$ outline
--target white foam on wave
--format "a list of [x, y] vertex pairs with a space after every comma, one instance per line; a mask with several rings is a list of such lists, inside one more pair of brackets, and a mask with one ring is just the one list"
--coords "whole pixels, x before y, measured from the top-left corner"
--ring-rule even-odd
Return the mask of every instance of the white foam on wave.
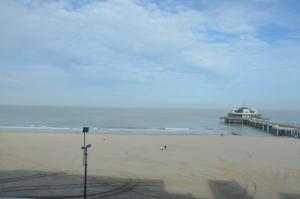
[[180, 128], [170, 127], [166, 127], [168, 128], [164, 128], [164, 130], [169, 131], [189, 131], [192, 129], [190, 128]]
[[197, 131], [190, 128], [185, 128], [169, 127], [166, 128], [164, 127], [157, 128], [159, 127], [153, 128], [150, 127], [148, 128], [127, 127], [111, 127], [109, 128], [99, 128], [100, 133], [101, 132], [120, 133], [124, 132], [127, 133], [163, 133], [161, 134], [168, 133], [182, 133], [182, 132], [186, 133], [190, 133], [197, 132]]
[[18, 129], [18, 130], [22, 129], [26, 129], [41, 130], [70, 130], [73, 128], [63, 127], [49, 127], [44, 125], [40, 126], [31, 125], [29, 126], [0, 126], [0, 129]]
[[[219, 134], [221, 133], [228, 134], [232, 133], [224, 130], [217, 131], [213, 129], [197, 129], [185, 127], [152, 127], [154, 128], [148, 127], [150, 128], [146, 127], [145, 128], [141, 127], [90, 127], [90, 132], [95, 133], [123, 133], [142, 134], [146, 133], [147, 134], [183, 134]], [[34, 124], [27, 126], [0, 126], [0, 131], [34, 131], [49, 132], [56, 131], [77, 132], [81, 132], [83, 128], [79, 127], [54, 127], [43, 125], [32, 125]]]

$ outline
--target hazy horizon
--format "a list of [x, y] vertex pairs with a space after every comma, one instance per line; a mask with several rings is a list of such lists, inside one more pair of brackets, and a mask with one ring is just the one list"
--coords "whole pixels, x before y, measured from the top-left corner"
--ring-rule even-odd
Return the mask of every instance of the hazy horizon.
[[292, 110], [300, 110], [300, 75], [300, 25], [300, 2], [296, 0], [283, 1], [277, 0], [222, 1], [192, 0], [168, 0], [164, 1], [152, 0], [67, 0], [49, 1], [27, 0], [4, 0], [0, 2], [1, 41], [0, 52], [0, 104], [52, 106], [114, 107], [171, 108], [213, 108], [230, 109], [244, 104], [257, 109]]
[[233, 109], [238, 108], [245, 105], [246, 106], [250, 108], [254, 109], [261, 113], [263, 113], [263, 111], [283, 111], [300, 112], [300, 110], [298, 107], [294, 108], [283, 108], [279, 107], [275, 108], [257, 107], [251, 106], [244, 104], [242, 104], [234, 106], [218, 107], [192, 106], [108, 106], [86, 105], [88, 104], [82, 105], [67, 105], [59, 104], [61, 105], [45, 104], [0, 104], [0, 107], [10, 106], [13, 107], [47, 107], [68, 108], [78, 108], [95, 109], [93, 108], [100, 109], [184, 109], [213, 110], [217, 110], [230, 111]]

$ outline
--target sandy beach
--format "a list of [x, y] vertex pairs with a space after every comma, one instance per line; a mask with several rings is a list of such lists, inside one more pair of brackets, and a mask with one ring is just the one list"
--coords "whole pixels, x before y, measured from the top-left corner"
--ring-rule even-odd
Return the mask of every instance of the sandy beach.
[[[300, 194], [300, 139], [296, 139], [284, 137], [252, 137], [205, 135], [157, 135], [87, 134], [87, 143], [92, 144], [88, 158], [88, 176], [105, 176], [110, 178], [127, 179], [133, 179], [140, 182], [145, 180], [162, 182], [165, 193], [174, 194], [182, 194], [189, 198], [224, 198], [230, 187], [234, 187], [232, 191], [241, 191], [241, 198], [272, 198], [276, 199], [299, 198]], [[34, 172], [65, 172], [69, 176], [83, 175], [82, 154], [83, 134], [49, 133], [8, 133], [0, 133], [0, 181], [7, 177], [5, 172], [16, 173], [21, 171]], [[0, 196], [4, 196], [1, 191], [8, 184], [0, 182]], [[160, 150], [163, 145], [167, 145], [167, 150]]]

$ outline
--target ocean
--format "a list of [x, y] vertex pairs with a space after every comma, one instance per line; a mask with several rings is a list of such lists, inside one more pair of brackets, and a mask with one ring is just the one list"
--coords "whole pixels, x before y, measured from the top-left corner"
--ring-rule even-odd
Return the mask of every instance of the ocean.
[[[81, 132], [83, 126], [90, 126], [90, 133], [119, 133], [142, 134], [234, 134], [238, 134], [244, 136], [273, 136], [266, 132], [260, 131], [253, 128], [241, 125], [225, 125], [220, 118], [228, 113], [231, 109], [216, 109], [170, 108], [102, 108], [80, 107], [29, 106], [0, 106], [0, 132], [51, 132], [74, 133]], [[278, 122], [300, 124], [300, 111], [260, 110], [264, 117]]]

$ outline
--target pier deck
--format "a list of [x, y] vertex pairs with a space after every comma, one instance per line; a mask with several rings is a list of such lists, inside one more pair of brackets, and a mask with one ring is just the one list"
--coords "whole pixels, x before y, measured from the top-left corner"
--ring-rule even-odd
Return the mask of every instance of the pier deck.
[[247, 118], [227, 117], [223, 117], [220, 119], [224, 119], [225, 124], [238, 124], [250, 126], [264, 131], [272, 133], [273, 135], [280, 136], [286, 136], [300, 138], [300, 126], [293, 125], [287, 124], [282, 124], [275, 122], [272, 121], [268, 119], [256, 118]]

